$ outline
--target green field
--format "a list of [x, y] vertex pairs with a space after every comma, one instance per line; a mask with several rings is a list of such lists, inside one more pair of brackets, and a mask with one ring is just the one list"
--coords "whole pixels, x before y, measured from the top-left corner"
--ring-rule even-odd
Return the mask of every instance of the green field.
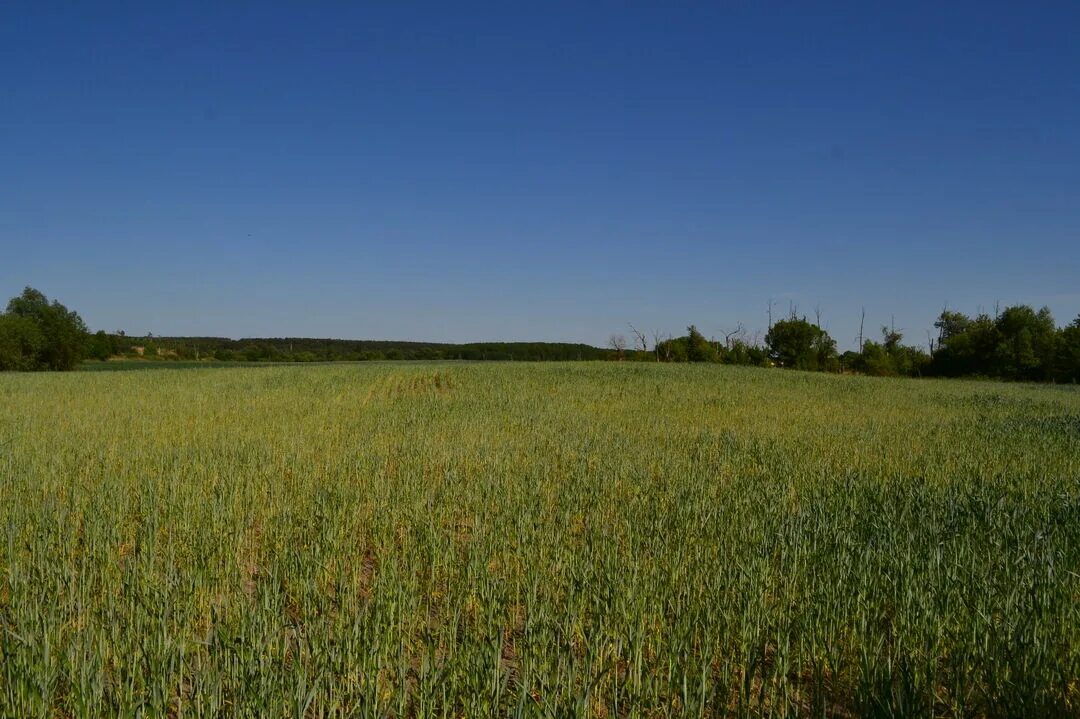
[[395, 364], [0, 375], [0, 717], [198, 716], [563, 717], [743, 716], [1052, 716], [1080, 714], [1080, 393], [1073, 388], [950, 381], [888, 380], [718, 366], [627, 364]]

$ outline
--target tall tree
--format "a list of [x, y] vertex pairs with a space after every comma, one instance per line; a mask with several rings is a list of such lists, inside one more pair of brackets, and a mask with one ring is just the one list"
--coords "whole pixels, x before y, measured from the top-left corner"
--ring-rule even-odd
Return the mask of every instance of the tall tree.
[[693, 324], [687, 328], [688, 333], [687, 338], [687, 357], [690, 362], [705, 362], [716, 361], [717, 357], [717, 353], [714, 347]]
[[6, 315], [33, 323], [42, 338], [30, 363], [34, 369], [71, 370], [83, 358], [86, 348], [87, 328], [80, 316], [57, 301], [50, 302], [42, 292], [27, 286], [22, 294], [9, 300]]

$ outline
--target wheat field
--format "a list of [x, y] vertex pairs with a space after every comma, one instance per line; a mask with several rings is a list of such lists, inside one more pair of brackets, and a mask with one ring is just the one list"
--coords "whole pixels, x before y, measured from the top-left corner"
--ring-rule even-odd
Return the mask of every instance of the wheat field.
[[0, 376], [0, 717], [367, 717], [1074, 716], [1080, 714], [1080, 393], [1075, 388], [948, 381], [890, 380], [729, 367], [616, 363], [373, 363]]

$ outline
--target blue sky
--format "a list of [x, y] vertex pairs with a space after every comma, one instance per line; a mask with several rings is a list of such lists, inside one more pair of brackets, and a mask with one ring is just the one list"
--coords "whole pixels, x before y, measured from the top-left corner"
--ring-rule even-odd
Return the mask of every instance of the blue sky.
[[91, 327], [163, 334], [441, 340], [567, 340], [600, 344], [627, 325], [678, 333], [691, 321], [713, 336], [737, 325], [764, 330], [768, 298], [813, 316], [815, 306], [842, 348], [853, 344], [862, 305], [870, 328], [894, 321], [919, 343], [943, 304], [970, 312], [1016, 302], [1049, 305], [1062, 325], [1080, 312], [1080, 3], [789, 3], [628, 1], [555, 3], [5, 3], [0, 6], [0, 294], [11, 296], [29, 283], [80, 311]]

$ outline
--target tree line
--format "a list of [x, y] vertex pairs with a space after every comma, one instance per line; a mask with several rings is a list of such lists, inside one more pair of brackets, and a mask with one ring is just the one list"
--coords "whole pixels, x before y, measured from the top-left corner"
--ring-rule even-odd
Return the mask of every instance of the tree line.
[[392, 360], [457, 360], [550, 361], [605, 360], [614, 356], [610, 350], [585, 344], [534, 342], [444, 343], [295, 338], [261, 338], [239, 339], [204, 337], [157, 337], [150, 333], [134, 337], [122, 331], [90, 333], [80, 315], [56, 301], [51, 301], [40, 291], [27, 287], [22, 294], [10, 300], [5, 311], [0, 314], [0, 371], [72, 370], [85, 360], [128, 359], [146, 361], [303, 362]]
[[155, 337], [151, 335], [135, 337], [117, 333], [99, 335], [91, 337], [91, 358], [98, 359], [122, 357], [131, 359], [236, 362], [310, 362], [408, 360], [442, 360], [565, 361], [610, 359], [611, 351], [584, 344], [531, 342], [446, 343], [298, 338], [257, 338], [237, 339], [206, 337]]
[[10, 300], [0, 316], [0, 370], [71, 370], [84, 360], [137, 359], [154, 361], [285, 362], [393, 360], [510, 360], [533, 361], [623, 360], [667, 362], [702, 362], [832, 372], [851, 372], [879, 376], [976, 376], [1025, 381], [1079, 382], [1080, 378], [1080, 316], [1065, 327], [1058, 327], [1050, 311], [1017, 304], [991, 315], [982, 313], [972, 316], [945, 309], [935, 321], [928, 349], [906, 344], [902, 332], [890, 326], [882, 327], [880, 341], [860, 338], [858, 350], [838, 352], [836, 342], [820, 324], [819, 316], [814, 322], [792, 310], [787, 317], [771, 323], [763, 339], [749, 338], [741, 325], [721, 339], [707, 338], [692, 324], [684, 336], [672, 337], [655, 331], [651, 337], [631, 326], [633, 341], [629, 343], [623, 335], [613, 334], [606, 349], [585, 344], [536, 342], [440, 343], [292, 338], [230, 339], [226, 338], [130, 336], [121, 331], [90, 333], [79, 314], [30, 287]]
[[983, 312], [973, 317], [946, 308], [933, 323], [937, 335], [930, 334], [929, 349], [905, 344], [903, 333], [890, 326], [881, 327], [881, 341], [860, 339], [860, 349], [838, 352], [835, 340], [817, 323], [795, 314], [771, 324], [763, 342], [747, 340], [741, 326], [722, 340], [708, 339], [692, 324], [683, 337], [665, 337], [655, 334], [651, 351], [646, 336], [630, 325], [637, 344], [631, 348], [623, 335], [612, 335], [608, 345], [618, 358], [662, 362], [709, 362], [755, 366], [772, 366], [811, 371], [852, 372], [876, 376], [982, 377], [1026, 381], [1080, 382], [1080, 315], [1067, 326], [1058, 327], [1048, 307], [1037, 311], [1027, 305], [1010, 306], [992, 316]]

